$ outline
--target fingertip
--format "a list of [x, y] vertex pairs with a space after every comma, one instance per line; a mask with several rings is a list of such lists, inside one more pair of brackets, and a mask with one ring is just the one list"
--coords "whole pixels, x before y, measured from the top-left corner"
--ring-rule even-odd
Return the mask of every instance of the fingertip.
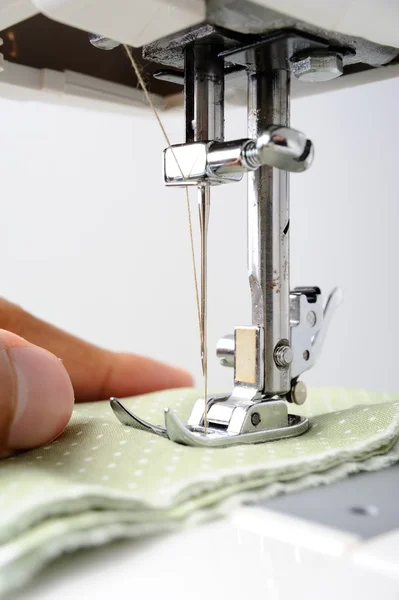
[[183, 369], [177, 368], [175, 368], [175, 372], [174, 377], [175, 377], [176, 385], [172, 386], [173, 387], [182, 388], [186, 388], [193, 387], [194, 385], [194, 379], [192, 375], [187, 371]]
[[33, 345], [26, 340], [18, 335], [6, 330], [0, 328], [0, 342], [2, 346], [9, 349], [13, 347], [20, 347], [29, 346]]
[[14, 450], [25, 450], [48, 443], [60, 435], [65, 428], [72, 413], [74, 402], [74, 395], [71, 381], [65, 368], [56, 356], [41, 348], [31, 345], [25, 346], [13, 346], [7, 351], [16, 375], [16, 406], [8, 437], [8, 448]]
[[142, 391], [136, 393], [147, 393], [153, 391], [178, 388], [189, 387], [193, 386], [193, 378], [186, 370], [158, 361], [141, 356], [125, 354], [121, 355], [122, 359], [134, 366], [134, 371], [136, 375], [136, 384]]

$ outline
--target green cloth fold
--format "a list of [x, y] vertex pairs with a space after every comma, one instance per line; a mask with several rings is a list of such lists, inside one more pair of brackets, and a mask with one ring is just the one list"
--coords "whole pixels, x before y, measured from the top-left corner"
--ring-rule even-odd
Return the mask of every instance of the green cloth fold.
[[[270, 496], [336, 480], [356, 471], [378, 469], [395, 462], [399, 455], [399, 404], [392, 395], [359, 390], [322, 389], [311, 390], [307, 403], [295, 412], [311, 417], [311, 429], [301, 437], [256, 445], [214, 449], [184, 447], [152, 434], [120, 425], [106, 402], [77, 405], [72, 420], [62, 437], [45, 447], [0, 462], [0, 595], [25, 583], [45, 564], [63, 552], [87, 546], [98, 545], [119, 537], [140, 536], [169, 531], [219, 515], [241, 501]], [[126, 405], [143, 418], [156, 424], [162, 424], [164, 407], [169, 406], [185, 420], [200, 392], [193, 390], [171, 390], [125, 400]]]

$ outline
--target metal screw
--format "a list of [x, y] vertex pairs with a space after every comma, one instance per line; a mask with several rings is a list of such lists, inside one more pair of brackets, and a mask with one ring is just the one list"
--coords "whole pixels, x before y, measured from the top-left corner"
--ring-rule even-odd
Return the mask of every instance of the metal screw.
[[296, 130], [289, 128], [275, 125], [269, 127], [255, 140], [250, 140], [245, 142], [241, 149], [241, 159], [247, 169], [254, 170], [263, 165], [273, 166], [285, 170], [292, 172], [302, 172], [311, 166], [314, 155], [314, 148], [312, 142], [302, 133]]
[[106, 50], [111, 50], [121, 45], [120, 43], [109, 38], [97, 34], [89, 33], [89, 40], [92, 45], [99, 49]]
[[291, 69], [296, 78], [304, 82], [322, 82], [331, 80], [340, 76], [343, 74], [343, 63], [342, 56], [334, 53], [320, 52], [298, 58], [291, 59]]
[[305, 361], [308, 361], [310, 357], [310, 354], [308, 350], [305, 350], [303, 353], [303, 357]]
[[251, 422], [254, 427], [258, 426], [260, 424], [261, 420], [260, 414], [257, 412], [256, 412], [251, 415]]
[[274, 359], [277, 367], [283, 368], [287, 368], [292, 363], [293, 359], [293, 353], [291, 348], [287, 345], [280, 345], [275, 348], [274, 355]]
[[291, 398], [292, 402], [298, 405], [302, 405], [306, 400], [307, 396], [307, 390], [306, 385], [302, 382], [298, 381], [292, 386], [291, 391]]
[[308, 323], [309, 323], [310, 327], [314, 327], [317, 321], [316, 313], [313, 311], [309, 311], [306, 318]]

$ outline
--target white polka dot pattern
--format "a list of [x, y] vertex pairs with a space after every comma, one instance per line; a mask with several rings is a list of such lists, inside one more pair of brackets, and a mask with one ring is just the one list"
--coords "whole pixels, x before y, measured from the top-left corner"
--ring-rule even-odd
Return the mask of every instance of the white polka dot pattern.
[[[181, 523], [194, 512], [215, 506], [233, 494], [260, 491], [266, 495], [278, 481], [281, 492], [297, 484], [304, 486], [312, 474], [319, 473], [320, 482], [325, 473], [343, 474], [359, 469], [376, 455], [392, 452], [399, 432], [399, 405], [392, 396], [359, 390], [323, 389], [311, 391], [308, 403], [291, 411], [309, 416], [312, 420], [309, 432], [298, 438], [257, 445], [215, 449], [192, 448], [177, 445], [164, 438], [121, 425], [113, 415], [108, 402], [77, 405], [70, 424], [61, 438], [43, 448], [0, 461], [0, 593], [12, 585], [10, 581], [13, 566], [29, 560], [37, 566], [25, 571], [33, 573], [50, 553], [49, 548], [54, 543], [54, 555], [61, 552], [72, 532], [82, 532], [82, 541], [92, 531], [119, 531], [124, 536], [126, 528], [143, 527], [149, 532], [166, 529]], [[187, 418], [198, 393], [194, 390], [172, 390], [126, 400], [126, 405], [143, 417], [156, 424], [162, 424], [164, 407], [169, 406], [183, 419]], [[39, 550], [46, 543], [46, 553]]]

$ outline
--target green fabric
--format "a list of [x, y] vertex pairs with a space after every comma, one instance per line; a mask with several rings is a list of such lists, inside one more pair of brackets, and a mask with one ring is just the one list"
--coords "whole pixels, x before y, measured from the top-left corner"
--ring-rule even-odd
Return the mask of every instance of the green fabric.
[[[390, 395], [354, 390], [322, 389], [311, 391], [309, 399], [297, 412], [311, 417], [311, 430], [301, 437], [257, 445], [215, 449], [192, 448], [177, 445], [163, 438], [121, 425], [113, 415], [108, 402], [92, 403], [77, 406], [70, 424], [62, 436], [50, 445], [0, 462], [0, 595], [24, 583], [48, 561], [66, 550], [103, 543], [117, 537], [142, 535], [174, 529], [218, 515], [238, 501], [268, 496], [334, 480], [359, 470], [380, 468], [396, 461], [399, 454], [399, 403]], [[172, 390], [126, 400], [126, 405], [143, 418], [157, 424], [162, 424], [164, 406], [170, 406], [183, 420], [187, 417], [198, 394], [195, 390]]]

